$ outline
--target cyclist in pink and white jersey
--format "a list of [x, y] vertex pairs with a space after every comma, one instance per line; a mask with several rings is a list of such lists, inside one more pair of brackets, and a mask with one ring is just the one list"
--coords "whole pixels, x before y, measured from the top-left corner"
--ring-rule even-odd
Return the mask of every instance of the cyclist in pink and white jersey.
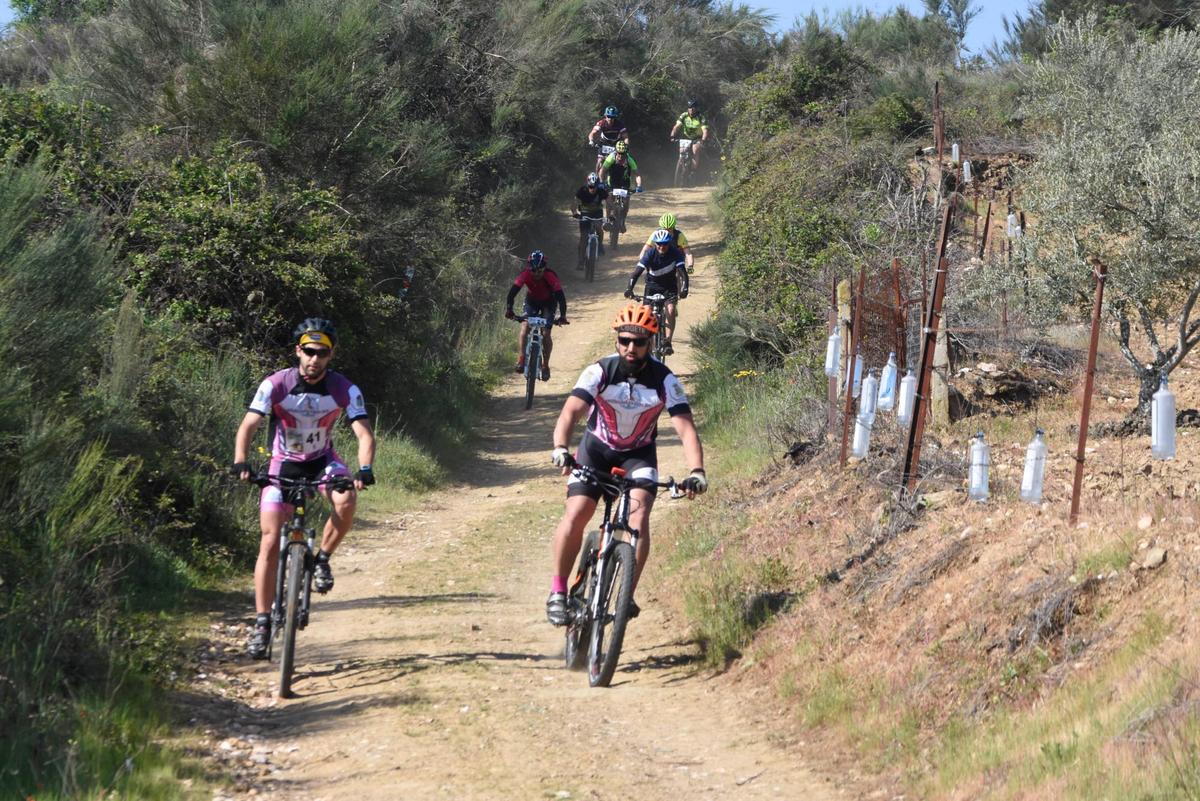
[[[346, 377], [329, 369], [338, 337], [332, 322], [321, 318], [308, 318], [294, 330], [299, 366], [275, 372], [262, 381], [235, 436], [233, 473], [246, 482], [252, 477], [247, 457], [252, 440], [265, 417], [270, 417], [269, 434], [271, 457], [269, 474], [308, 479], [352, 475], [333, 447], [333, 427], [344, 412], [357, 439], [359, 468], [353, 479], [357, 491], [375, 483], [372, 467], [376, 443], [360, 389]], [[274, 582], [279, 554], [278, 534], [293, 512], [277, 485], [264, 487], [260, 502], [261, 542], [255, 569], [256, 622], [247, 648], [251, 658], [266, 658], [269, 635], [269, 611], [274, 598]], [[335, 585], [328, 559], [352, 527], [356, 504], [356, 490], [327, 492], [333, 511], [326, 522], [314, 571], [314, 589], [323, 594]]]

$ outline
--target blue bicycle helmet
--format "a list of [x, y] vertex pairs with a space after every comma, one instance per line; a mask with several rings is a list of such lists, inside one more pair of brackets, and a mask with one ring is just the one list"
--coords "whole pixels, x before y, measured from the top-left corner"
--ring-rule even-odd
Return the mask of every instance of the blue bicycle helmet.
[[656, 245], [665, 244], [670, 244], [673, 238], [671, 232], [663, 227], [654, 231], [651, 238], [653, 243]]
[[533, 250], [527, 260], [526, 264], [528, 268], [534, 271], [539, 271], [545, 269], [547, 265], [547, 261], [542, 251], [538, 250]]
[[610, 105], [604, 109], [604, 117], [609, 118], [616, 118], [620, 116], [618, 108]]
[[597, 186], [600, 182], [597, 173], [592, 172], [587, 175], [586, 181], [586, 186], [591, 187]]

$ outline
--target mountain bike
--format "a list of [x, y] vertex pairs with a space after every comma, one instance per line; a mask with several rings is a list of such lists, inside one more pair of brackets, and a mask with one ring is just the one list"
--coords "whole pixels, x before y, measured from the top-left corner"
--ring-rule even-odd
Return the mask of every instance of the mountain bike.
[[692, 160], [691, 146], [698, 140], [681, 138], [677, 138], [678, 146], [678, 156], [675, 168], [673, 186], [677, 188], [686, 186], [693, 176], [694, 171]]
[[595, 268], [599, 257], [600, 241], [600, 236], [597, 230], [599, 224], [603, 224], [603, 217], [591, 217], [581, 214], [580, 221], [590, 223], [584, 251], [584, 257], [585, 279], [590, 282], [594, 280]]
[[525, 409], [531, 408], [534, 394], [535, 385], [542, 365], [544, 350], [544, 339], [549, 326], [565, 324], [562, 319], [552, 321], [544, 317], [537, 316], [515, 315], [512, 319], [517, 322], [527, 322], [529, 326], [525, 354], [525, 366], [524, 375], [526, 382]]
[[279, 681], [279, 697], [290, 697], [295, 661], [296, 632], [304, 629], [309, 622], [311, 593], [316, 551], [316, 530], [306, 523], [307, 499], [314, 497], [324, 485], [336, 491], [354, 490], [354, 480], [345, 476], [329, 476], [316, 479], [297, 478], [261, 473], [253, 477], [252, 482], [263, 488], [273, 481], [281, 487], [285, 503], [293, 507], [292, 519], [280, 529], [280, 553], [276, 579], [275, 596], [270, 615], [271, 635], [268, 641], [268, 660], [278, 640], [280, 644]]
[[597, 142], [591, 145], [597, 152], [597, 158], [593, 172], [599, 173], [602, 167], [604, 160], [610, 155], [615, 152], [615, 144], [606, 144]]
[[655, 359], [665, 362], [667, 341], [665, 331], [665, 322], [666, 316], [665, 305], [673, 300], [677, 300], [677, 296], [657, 293], [644, 296], [634, 295], [633, 299], [637, 302], [650, 307], [657, 323], [657, 330], [654, 335], [651, 354]]
[[672, 477], [661, 483], [627, 479], [622, 468], [613, 468], [610, 475], [577, 463], [569, 456], [569, 464], [575, 476], [601, 488], [604, 502], [603, 520], [598, 530], [589, 533], [581, 549], [576, 577], [568, 593], [569, 622], [566, 627], [565, 663], [569, 669], [587, 668], [590, 687], [608, 686], [616, 669], [632, 601], [638, 530], [629, 526], [630, 492], [636, 488], [668, 489], [672, 498], [687, 497]]
[[610, 222], [611, 226], [609, 232], [610, 245], [614, 250], [617, 248], [620, 234], [623, 229], [629, 206], [630, 189], [612, 188], [610, 192], [612, 199], [612, 218]]

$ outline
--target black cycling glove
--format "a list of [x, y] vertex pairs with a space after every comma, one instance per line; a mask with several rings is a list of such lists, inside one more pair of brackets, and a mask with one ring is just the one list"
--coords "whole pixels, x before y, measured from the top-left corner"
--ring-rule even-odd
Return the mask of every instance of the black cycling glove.
[[241, 478], [242, 473], [247, 472], [253, 473], [252, 469], [248, 462], [236, 462], [231, 465], [231, 471], [235, 478]]
[[370, 466], [364, 466], [359, 469], [356, 475], [357, 480], [361, 481], [364, 487], [374, 485], [375, 483], [375, 478], [372, 470]]

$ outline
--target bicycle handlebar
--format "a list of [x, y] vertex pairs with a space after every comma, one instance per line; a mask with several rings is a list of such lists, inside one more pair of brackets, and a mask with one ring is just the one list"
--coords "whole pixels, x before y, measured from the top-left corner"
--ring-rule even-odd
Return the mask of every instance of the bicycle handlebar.
[[281, 488], [300, 488], [317, 490], [322, 486], [328, 485], [336, 491], [347, 491], [355, 488], [354, 480], [346, 476], [327, 476], [317, 479], [311, 479], [256, 472], [251, 475], [249, 482], [264, 488], [275, 480]]
[[665, 294], [657, 293], [649, 296], [639, 295], [635, 293], [632, 299], [641, 304], [660, 302], [666, 303], [678, 299], [678, 294]]
[[[517, 323], [524, 322], [531, 316], [527, 315], [513, 315], [512, 320]], [[561, 317], [559, 317], [551, 322], [552, 325], [570, 325], [569, 321]], [[547, 318], [538, 316], [534, 316], [534, 319], [541, 319], [546, 320]]]
[[635, 480], [609, 473], [604, 473], [590, 466], [580, 464], [573, 456], [567, 453], [567, 466], [571, 469], [572, 473], [582, 480], [598, 485], [612, 494], [619, 494], [627, 489], [640, 488], [648, 488], [652, 485], [657, 489], [668, 489], [672, 499], [686, 497], [686, 491], [682, 490], [674, 477], [668, 476], [667, 480], [651, 482], [646, 480]]

